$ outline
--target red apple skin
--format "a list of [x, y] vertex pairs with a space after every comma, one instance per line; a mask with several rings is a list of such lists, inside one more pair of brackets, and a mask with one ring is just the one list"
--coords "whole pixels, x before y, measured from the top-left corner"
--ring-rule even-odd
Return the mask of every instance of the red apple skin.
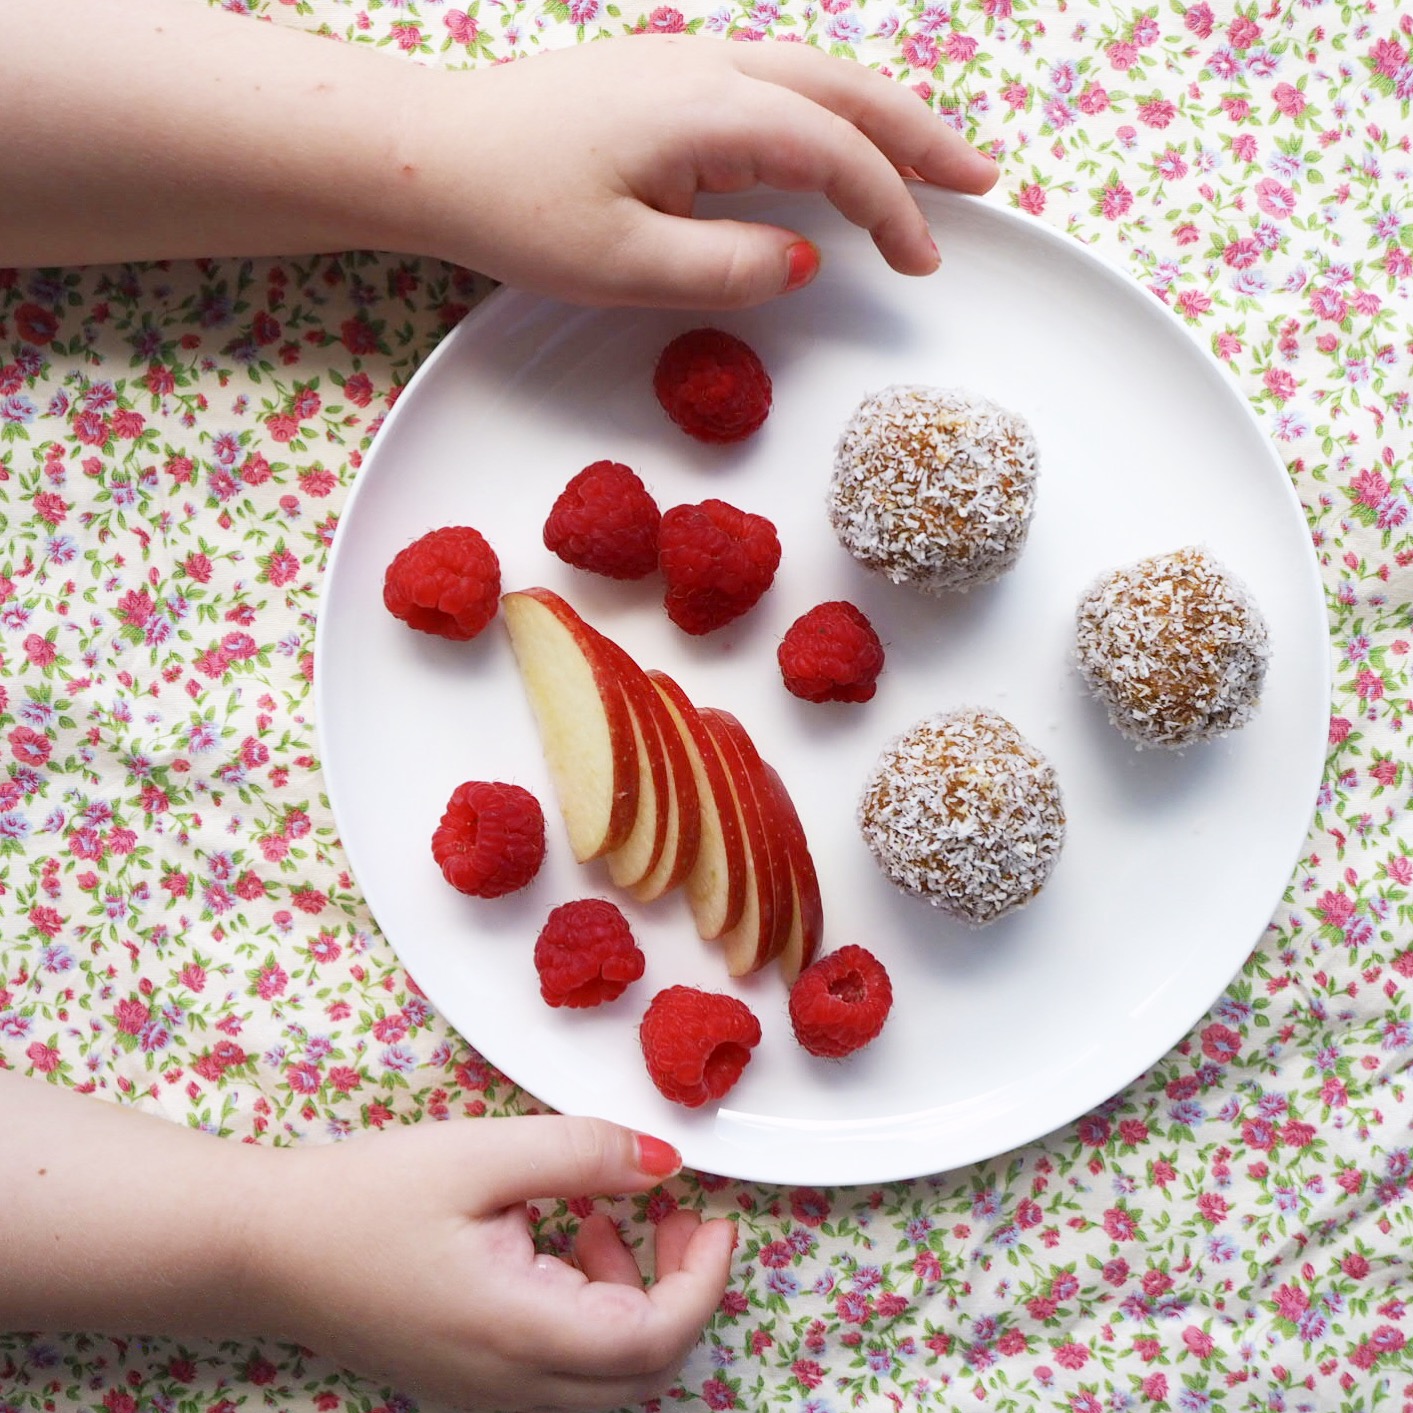
[[[721, 936], [728, 972], [734, 977], [742, 977], [767, 965], [784, 945], [789, 930], [792, 902], [789, 864], [777, 835], [778, 827], [757, 751], [736, 717], [720, 709], [702, 708], [699, 712], [725, 765], [746, 838], [749, 875], [744, 912], [738, 924]], [[765, 804], [771, 803], [771, 813], [766, 813]]]
[[747, 849], [731, 785], [711, 736], [695, 705], [676, 681], [666, 673], [653, 669], [647, 674], [667, 705], [684, 744], [699, 799], [698, 847], [683, 885], [699, 932], [704, 940], [715, 940], [738, 925], [745, 906], [747, 871]]
[[777, 962], [787, 984], [792, 984], [802, 970], [812, 962], [818, 954], [824, 931], [824, 911], [817, 874], [798, 813], [779, 773], [767, 763], [764, 769], [776, 800], [776, 815], [780, 821], [792, 878], [793, 906], [791, 928]]
[[638, 754], [639, 798], [634, 823], [624, 844], [606, 854], [610, 876], [615, 885], [631, 890], [654, 871], [662, 857], [667, 836], [671, 781], [664, 732], [670, 732], [675, 743], [678, 735], [660, 697], [637, 662], [618, 643], [590, 627], [594, 644], [619, 682], [636, 727], [635, 748]]
[[[535, 715], [576, 860], [583, 863], [620, 847], [628, 837], [637, 814], [639, 791], [639, 762], [628, 700], [619, 678], [597, 644], [598, 635], [560, 595], [540, 586], [504, 594], [501, 606]], [[566, 704], [551, 690], [536, 692], [526, 654], [532, 651], [531, 634], [558, 628], [564, 640], [553, 639], [555, 652], [575, 653], [591, 678], [595, 703], [580, 702], [581, 714], [599, 713], [598, 725], [606, 733], [611, 765], [605, 788], [609, 797], [598, 799], [591, 826], [571, 820], [568, 802], [573, 760], [551, 742], [551, 733], [589, 731], [588, 722], [554, 721], [549, 713]], [[550, 616], [536, 625], [535, 614]]]

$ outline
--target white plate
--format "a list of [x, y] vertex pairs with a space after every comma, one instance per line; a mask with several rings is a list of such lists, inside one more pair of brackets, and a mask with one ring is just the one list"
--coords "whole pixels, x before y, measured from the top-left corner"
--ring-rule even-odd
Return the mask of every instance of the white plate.
[[[675, 1142], [692, 1167], [743, 1179], [822, 1186], [907, 1179], [987, 1158], [1052, 1130], [1117, 1092], [1185, 1035], [1238, 970], [1277, 907], [1304, 840], [1324, 759], [1329, 674], [1322, 592], [1302, 513], [1280, 460], [1218, 365], [1159, 303], [1073, 241], [989, 203], [924, 192], [945, 264], [927, 281], [899, 277], [821, 200], [764, 194], [717, 204], [807, 231], [825, 250], [823, 273], [808, 290], [756, 311], [713, 319], [755, 346], [775, 379], [775, 408], [762, 431], [738, 450], [694, 444], [663, 418], [649, 387], [656, 354], [674, 334], [707, 320], [682, 313], [581, 310], [502, 290], [457, 327], [420, 369], [383, 427], [344, 512], [329, 565], [318, 635], [317, 711], [330, 799], [358, 881], [379, 924], [417, 982], [467, 1040], [524, 1088], [559, 1111], [603, 1115]], [[382, 571], [398, 549], [429, 528], [455, 522], [477, 525], [501, 554], [505, 587], [554, 587], [645, 664], [669, 670], [698, 702], [736, 712], [792, 790], [821, 870], [829, 946], [861, 942], [890, 968], [898, 1000], [881, 1039], [845, 1063], [813, 1060], [790, 1039], [783, 984], [774, 969], [735, 987], [759, 1015], [765, 1036], [741, 1082], [719, 1108], [691, 1113], [660, 1098], [640, 1062], [635, 1023], [655, 990], [672, 982], [730, 989], [717, 952], [697, 939], [680, 896], [627, 910], [649, 960], [645, 979], [599, 1012], [555, 1012], [538, 999], [532, 944], [550, 907], [575, 896], [614, 894], [599, 866], [573, 864], [501, 623], [465, 646], [410, 632], [380, 606]], [[936, 601], [868, 575], [835, 543], [823, 512], [833, 444], [862, 395], [896, 381], [969, 387], [1028, 416], [1043, 456], [1037, 515], [1019, 567], [995, 586]], [[996, 708], [1051, 757], [1066, 795], [1069, 841], [1046, 891], [1022, 913], [973, 933], [897, 892], [879, 875], [853, 823], [856, 794], [881, 745], [922, 715], [962, 704]], [[1073, 604], [1107, 567], [1193, 542], [1204, 545], [1246, 581], [1270, 621], [1274, 655], [1261, 713], [1242, 733], [1183, 753], [1138, 752], [1116, 735], [1081, 688], [1070, 662]], [[595, 458], [623, 460], [640, 472], [663, 506], [718, 496], [775, 519], [785, 552], [775, 587], [743, 621], [704, 639], [687, 639], [664, 618], [657, 580], [623, 586], [568, 569], [542, 547], [541, 524], [564, 481]], [[461, 897], [441, 881], [428, 842], [452, 788], [467, 778], [513, 779], [545, 803], [552, 845], [540, 877], [522, 894], [490, 903]], [[861, 604], [889, 646], [878, 697], [865, 706], [809, 706], [784, 692], [773, 655], [781, 633], [809, 605], [840, 596]]]

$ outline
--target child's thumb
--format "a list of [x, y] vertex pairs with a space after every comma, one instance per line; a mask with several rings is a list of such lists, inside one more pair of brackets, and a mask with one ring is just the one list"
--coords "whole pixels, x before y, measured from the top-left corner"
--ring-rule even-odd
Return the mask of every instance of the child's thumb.
[[490, 1206], [501, 1207], [535, 1198], [613, 1195], [648, 1190], [681, 1169], [681, 1158], [675, 1148], [661, 1140], [600, 1119], [556, 1116], [526, 1116], [493, 1120], [494, 1139], [477, 1161], [477, 1179]]
[[821, 257], [815, 244], [782, 227], [733, 220], [680, 217], [655, 212], [645, 217], [638, 239], [629, 248], [627, 258], [627, 287], [622, 292], [627, 301], [641, 305], [698, 309], [729, 309], [753, 306], [806, 285], [818, 272]]

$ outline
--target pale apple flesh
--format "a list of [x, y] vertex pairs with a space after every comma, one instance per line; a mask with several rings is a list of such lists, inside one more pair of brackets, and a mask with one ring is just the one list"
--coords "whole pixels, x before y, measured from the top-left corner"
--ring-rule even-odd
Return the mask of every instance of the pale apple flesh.
[[704, 940], [714, 940], [738, 924], [745, 905], [747, 869], [746, 847], [733, 793], [723, 764], [698, 710], [675, 680], [658, 670], [649, 670], [648, 676], [663, 697], [684, 744], [697, 791], [699, 805], [698, 844], [695, 856], [683, 888], [699, 934]]
[[745, 905], [739, 922], [720, 936], [729, 975], [739, 977], [764, 967], [783, 946], [790, 919], [791, 900], [788, 864], [770, 818], [763, 807], [768, 787], [756, 776], [759, 758], [739, 722], [730, 713], [706, 707], [699, 712], [726, 769], [747, 846], [747, 880]]
[[697, 782], [681, 731], [661, 690], [646, 672], [644, 676], [658, 709], [657, 719], [668, 779], [663, 850], [656, 866], [636, 884], [628, 888], [631, 895], [640, 902], [650, 902], [683, 885], [697, 859], [701, 835], [701, 807]]
[[547, 589], [532, 588], [503, 595], [502, 609], [525, 690], [537, 723], [541, 744], [575, 860], [583, 863], [621, 847], [632, 828], [638, 808], [640, 767], [628, 701], [610, 663], [594, 642], [598, 636], [562, 598]]

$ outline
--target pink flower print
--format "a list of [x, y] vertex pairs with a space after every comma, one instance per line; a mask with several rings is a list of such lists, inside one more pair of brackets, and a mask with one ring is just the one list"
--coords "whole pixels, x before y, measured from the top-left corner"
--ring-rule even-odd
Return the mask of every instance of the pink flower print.
[[327, 906], [328, 900], [326, 895], [321, 891], [310, 886], [306, 886], [294, 890], [289, 898], [293, 906], [299, 910], [309, 914], [317, 914]]
[[40, 491], [33, 498], [32, 503], [36, 516], [51, 528], [60, 525], [67, 516], [69, 506], [62, 496], [50, 491]]
[[1105, 53], [1112, 67], [1119, 72], [1126, 72], [1134, 66], [1138, 59], [1138, 52], [1133, 44], [1122, 41], [1116, 41], [1107, 46]]
[[1397, 41], [1389, 39], [1378, 39], [1369, 51], [1368, 60], [1374, 72], [1384, 77], [1391, 78], [1396, 77], [1408, 58], [1407, 53]]
[[112, 421], [112, 433], [119, 439], [131, 440], [137, 438], [145, 428], [145, 418], [138, 412], [126, 409], [115, 412]]
[[948, 34], [944, 42], [944, 50], [949, 60], [958, 63], [969, 63], [975, 56], [980, 45], [974, 37], [953, 32]]
[[1106, 111], [1110, 106], [1110, 98], [1108, 92], [1100, 85], [1088, 83], [1076, 99], [1076, 105], [1083, 114], [1092, 116]]
[[1029, 100], [1029, 89], [1023, 84], [1013, 82], [1003, 89], [1001, 95], [1003, 101], [1014, 111], [1018, 111], [1024, 108]]
[[941, 52], [939, 46], [928, 34], [913, 34], [904, 39], [901, 48], [904, 59], [911, 67], [932, 70], [941, 62]]
[[286, 413], [277, 413], [266, 418], [265, 425], [270, 436], [276, 441], [282, 443], [287, 443], [293, 440], [299, 433], [299, 423], [293, 415]]
[[1053, 1357], [1060, 1366], [1073, 1371], [1083, 1368], [1089, 1359], [1089, 1351], [1087, 1347], [1071, 1341], [1058, 1346], [1054, 1351]]
[[286, 548], [281, 546], [270, 557], [267, 570], [268, 581], [274, 586], [283, 586], [293, 581], [298, 575], [300, 567], [298, 559]]
[[58, 1050], [40, 1042], [35, 1042], [27, 1047], [26, 1056], [37, 1072], [48, 1074], [57, 1069], [61, 1061], [61, 1056]]
[[1287, 117], [1298, 117], [1305, 109], [1307, 102], [1300, 90], [1290, 83], [1282, 82], [1276, 85], [1272, 92], [1272, 97], [1279, 111]]
[[1123, 215], [1133, 206], [1133, 193], [1119, 180], [1103, 188], [1101, 199], [1101, 212], [1105, 219], [1116, 220]]
[[27, 726], [18, 725], [10, 733], [8, 739], [11, 751], [17, 761], [24, 765], [41, 768], [48, 760], [52, 749], [52, 744], [47, 736]]
[[1043, 187], [1035, 183], [1027, 183], [1021, 187], [1018, 197], [1018, 204], [1020, 209], [1031, 215], [1037, 215], [1045, 211], [1046, 201], [1046, 193]]
[[1287, 219], [1293, 214], [1295, 206], [1294, 193], [1289, 187], [1274, 178], [1267, 177], [1257, 183], [1255, 190], [1258, 208], [1265, 214], [1275, 219]]
[[288, 983], [288, 974], [276, 964], [270, 963], [261, 969], [257, 977], [256, 990], [260, 999], [269, 1000], [284, 994]]
[[1132, 1214], [1125, 1209], [1116, 1207], [1105, 1210], [1103, 1217], [1103, 1227], [1107, 1235], [1114, 1241], [1133, 1240], [1137, 1231], [1137, 1226]]
[[1139, 118], [1144, 125], [1157, 129], [1163, 129], [1170, 125], [1177, 113], [1176, 106], [1168, 100], [1160, 98], [1154, 98], [1140, 105]]
[[453, 10], [444, 15], [444, 22], [453, 41], [460, 44], [468, 45], [474, 42], [479, 32], [479, 27], [475, 18], [460, 10]]

